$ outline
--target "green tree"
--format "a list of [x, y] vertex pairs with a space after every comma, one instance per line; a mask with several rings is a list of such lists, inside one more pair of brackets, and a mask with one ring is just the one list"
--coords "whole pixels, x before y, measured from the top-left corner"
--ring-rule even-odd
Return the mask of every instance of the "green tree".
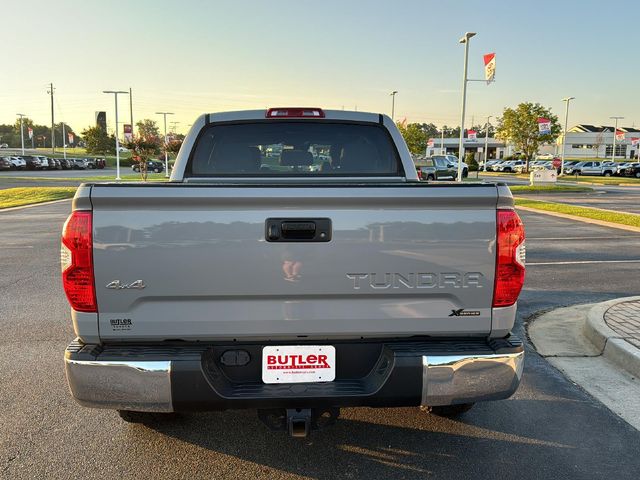
[[[138, 134], [123, 145], [130, 150], [132, 155], [132, 160], [137, 163], [140, 174], [143, 181], [147, 180], [148, 171], [147, 167], [148, 161], [160, 152], [163, 147], [159, 136], [148, 133], [150, 130], [139, 129]], [[146, 131], [146, 134], [141, 133]], [[141, 122], [137, 124], [139, 126]]]
[[418, 123], [404, 124], [398, 121], [397, 125], [411, 153], [416, 154], [423, 154], [426, 150], [428, 137]]
[[83, 131], [82, 134], [86, 147], [88, 153], [104, 155], [105, 154], [115, 154], [115, 139], [113, 135], [108, 135], [103, 129], [98, 126], [94, 126]]
[[144, 119], [137, 122], [136, 126], [138, 130], [138, 135], [145, 138], [154, 137], [159, 137], [159, 128], [157, 124], [154, 120], [148, 119]]
[[[502, 117], [498, 119], [498, 124], [496, 130], [496, 137], [512, 143], [523, 153], [526, 161], [526, 170], [528, 171], [529, 162], [536, 154], [541, 144], [548, 143], [553, 143], [561, 133], [561, 128], [556, 115], [552, 114], [550, 109], [544, 107], [537, 103], [524, 102], [519, 104], [515, 109], [509, 108], [504, 109]], [[547, 118], [551, 123], [551, 130], [549, 134], [539, 135], [538, 118]]]

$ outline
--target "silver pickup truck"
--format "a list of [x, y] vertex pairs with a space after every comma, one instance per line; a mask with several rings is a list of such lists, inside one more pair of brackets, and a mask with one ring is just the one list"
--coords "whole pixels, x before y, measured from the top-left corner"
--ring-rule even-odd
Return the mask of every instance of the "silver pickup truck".
[[516, 302], [524, 281], [524, 230], [508, 187], [501, 184], [420, 182], [407, 147], [393, 121], [385, 115], [309, 108], [282, 108], [201, 115], [195, 122], [178, 155], [169, 184], [93, 183], [80, 186], [62, 234], [62, 277], [77, 338], [65, 350], [65, 369], [72, 396], [83, 406], [116, 409], [126, 421], [141, 421], [158, 413], [253, 408], [267, 425], [300, 437], [335, 420], [341, 407], [383, 407], [422, 406], [440, 415], [459, 415], [475, 402], [508, 398], [519, 385], [523, 364], [523, 343], [511, 333], [516, 313]]

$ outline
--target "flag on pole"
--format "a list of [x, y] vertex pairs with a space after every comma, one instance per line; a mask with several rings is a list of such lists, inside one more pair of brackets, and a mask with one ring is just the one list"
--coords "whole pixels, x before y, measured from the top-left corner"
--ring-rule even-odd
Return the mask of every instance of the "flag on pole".
[[131, 142], [132, 140], [133, 135], [132, 126], [131, 124], [124, 124], [123, 128], [124, 130], [124, 137], [126, 142]]
[[474, 130], [468, 130], [467, 133], [468, 139], [471, 141], [476, 141], [477, 137], [477, 132]]
[[638, 146], [640, 143], [640, 138], [636, 137], [632, 137], [630, 138], [631, 142], [631, 145], [634, 146]]
[[625, 132], [624, 132], [620, 130], [616, 130], [616, 132], [615, 136], [617, 141], [623, 141], [625, 138]]
[[495, 78], [496, 62], [495, 53], [484, 54], [485, 77], [487, 84], [491, 83]]
[[433, 138], [429, 138], [427, 144], [427, 145], [429, 148], [433, 148], [434, 146], [434, 140]]
[[33, 129], [30, 127], [28, 127], [28, 137], [29, 139], [33, 139]]
[[69, 144], [73, 144], [74, 142], [74, 134], [71, 132], [70, 132], [67, 134], [68, 138], [68, 142]]
[[543, 135], [551, 133], [551, 121], [548, 119], [541, 117], [537, 119], [539, 131], [539, 135]]

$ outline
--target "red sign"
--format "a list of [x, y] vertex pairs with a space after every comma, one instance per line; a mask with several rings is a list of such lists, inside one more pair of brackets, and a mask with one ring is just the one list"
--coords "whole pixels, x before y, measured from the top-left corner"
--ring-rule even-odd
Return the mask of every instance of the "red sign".
[[555, 157], [552, 162], [554, 168], [560, 168], [562, 164], [562, 160], [559, 158]]
[[636, 137], [632, 137], [630, 138], [631, 142], [631, 145], [634, 146], [638, 146], [638, 145], [640, 142], [640, 138]]
[[28, 127], [28, 135], [29, 139], [32, 139], [33, 137], [33, 129], [30, 127]]
[[619, 141], [623, 141], [625, 138], [625, 132], [624, 132], [620, 130], [616, 130], [615, 138]]
[[467, 131], [468, 139], [471, 140], [476, 140], [477, 138], [477, 132], [474, 130], [469, 130]]

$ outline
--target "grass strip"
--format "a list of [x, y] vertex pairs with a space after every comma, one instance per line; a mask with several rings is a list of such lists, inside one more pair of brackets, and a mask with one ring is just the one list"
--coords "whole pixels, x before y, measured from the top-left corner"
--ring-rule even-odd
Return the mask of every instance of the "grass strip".
[[0, 209], [39, 203], [70, 198], [74, 196], [76, 189], [75, 187], [19, 187], [0, 190]]
[[557, 186], [551, 185], [539, 185], [535, 186], [525, 185], [519, 185], [515, 186], [509, 186], [510, 190], [514, 193], [551, 193], [574, 192], [588, 192], [593, 190], [592, 188], [584, 186], [558, 185]]
[[[115, 181], [114, 175], [95, 175], [97, 176], [77, 177], [47, 177], [25, 176], [6, 176], [0, 177], [0, 181], [10, 182], [13, 181], [30, 181], [45, 182], [49, 181], [53, 183], [58, 182], [72, 182], [77, 181], [77, 183], [99, 181]], [[127, 181], [141, 181], [141, 177], [140, 174], [123, 174], [120, 179]], [[170, 180], [165, 177], [160, 175], [154, 176], [149, 175], [147, 182], [164, 182]]]
[[591, 208], [560, 203], [548, 202], [523, 198], [515, 198], [515, 205], [532, 208], [538, 210], [554, 212], [586, 218], [629, 226], [640, 227], [640, 215], [629, 213], [610, 211]]

